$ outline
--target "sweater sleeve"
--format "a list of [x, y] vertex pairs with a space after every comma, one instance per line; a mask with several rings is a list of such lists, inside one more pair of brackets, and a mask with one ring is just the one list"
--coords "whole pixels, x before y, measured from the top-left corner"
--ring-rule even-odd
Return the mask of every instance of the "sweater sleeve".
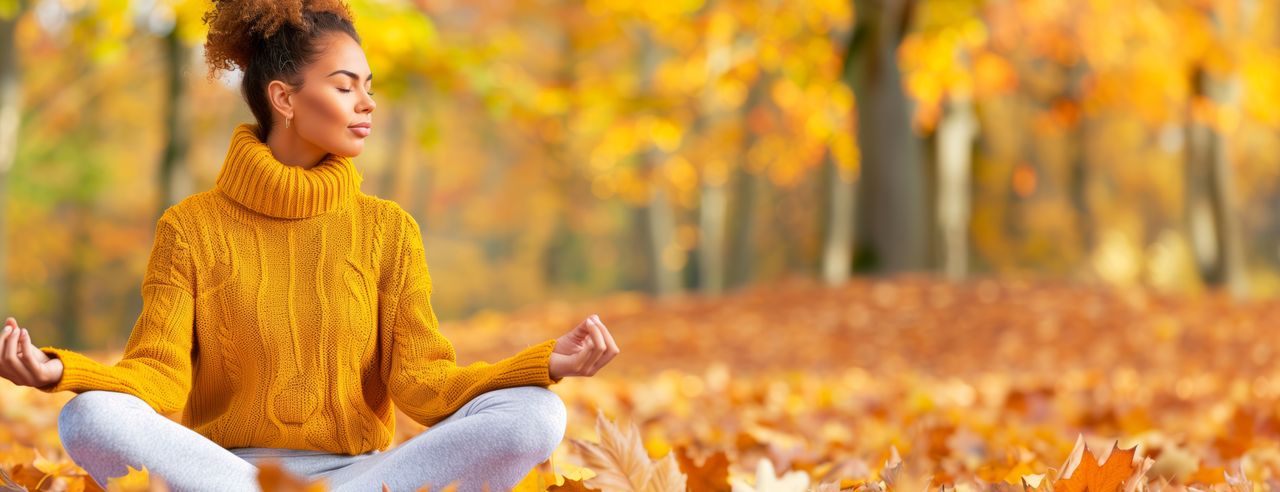
[[145, 401], [159, 413], [171, 413], [182, 409], [192, 384], [192, 358], [194, 314], [193, 287], [194, 270], [188, 247], [170, 208], [165, 212], [157, 223], [155, 237], [141, 288], [143, 303], [142, 310], [129, 337], [121, 360], [113, 365], [105, 365], [78, 352], [50, 346], [41, 348], [48, 356], [62, 359], [64, 370], [60, 382], [37, 389], [50, 393], [65, 391], [80, 393], [91, 390], [106, 390], [131, 394]]
[[430, 426], [446, 418], [479, 394], [496, 389], [528, 385], [549, 386], [561, 380], [549, 378], [549, 360], [557, 339], [550, 339], [528, 347], [516, 354], [495, 363], [477, 362], [464, 366], [458, 366], [453, 345], [439, 330], [438, 320], [430, 304], [432, 286], [425, 258], [425, 253], [418, 225], [411, 215], [401, 212], [399, 267], [398, 290], [387, 317], [392, 324], [379, 328], [390, 333], [379, 338], [389, 345], [382, 350], [382, 373], [394, 404], [421, 425]]

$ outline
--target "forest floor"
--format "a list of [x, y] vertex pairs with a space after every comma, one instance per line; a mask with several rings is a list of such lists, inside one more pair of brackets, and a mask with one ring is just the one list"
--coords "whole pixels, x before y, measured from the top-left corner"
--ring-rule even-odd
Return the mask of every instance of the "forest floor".
[[[525, 347], [558, 336], [589, 314], [599, 313], [623, 352], [593, 378], [570, 378], [550, 387], [566, 401], [569, 422], [565, 440], [549, 461], [532, 470], [517, 490], [746, 490], [769, 491], [921, 489], [990, 490], [1280, 490], [1280, 337], [1275, 337], [1280, 301], [1236, 302], [1222, 295], [1168, 296], [1145, 291], [1032, 280], [941, 281], [925, 277], [858, 279], [836, 288], [804, 280], [774, 282], [715, 297], [691, 295], [662, 301], [624, 292], [581, 303], [547, 303], [507, 313], [486, 313], [441, 325], [463, 364], [502, 359]], [[56, 412], [71, 394], [50, 395], [0, 382], [0, 491], [8, 475], [18, 490], [98, 490], [61, 450], [56, 433]], [[324, 490], [324, 483], [305, 484], [273, 470], [261, 476], [270, 490]], [[157, 490], [163, 487], [140, 471], [110, 484], [113, 490]], [[399, 412], [395, 445], [425, 430]], [[96, 354], [100, 361], [117, 361], [120, 354]]]

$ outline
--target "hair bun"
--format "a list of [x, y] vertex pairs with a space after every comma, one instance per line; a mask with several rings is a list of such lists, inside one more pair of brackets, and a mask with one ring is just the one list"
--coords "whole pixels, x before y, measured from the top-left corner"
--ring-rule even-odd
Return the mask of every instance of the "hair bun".
[[263, 40], [275, 34], [284, 26], [306, 32], [311, 29], [310, 13], [330, 12], [349, 22], [352, 16], [349, 7], [341, 0], [314, 1], [302, 0], [213, 0], [213, 7], [202, 16], [202, 21], [209, 26], [205, 47], [205, 59], [209, 66], [211, 76], [220, 70], [245, 69], [252, 57], [254, 50], [260, 47]]

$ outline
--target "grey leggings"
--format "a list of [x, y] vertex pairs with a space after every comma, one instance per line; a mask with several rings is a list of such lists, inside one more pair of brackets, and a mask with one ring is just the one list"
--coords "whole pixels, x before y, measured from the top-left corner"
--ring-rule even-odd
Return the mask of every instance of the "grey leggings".
[[535, 466], [547, 460], [563, 438], [566, 422], [566, 408], [557, 394], [542, 386], [523, 386], [494, 390], [478, 395], [446, 419], [393, 448], [356, 455], [336, 454], [319, 451], [270, 448], [224, 448], [190, 429], [159, 414], [137, 396], [112, 391], [86, 391], [71, 399], [62, 409], [58, 421], [60, 439], [69, 456], [105, 489], [107, 478], [125, 475], [128, 465], [140, 470], [145, 465], [152, 476], [161, 476], [174, 491], [258, 491], [256, 465], [266, 459], [275, 459], [289, 472], [309, 480], [324, 479], [332, 491], [381, 491], [384, 483], [393, 491], [413, 491], [428, 485], [435, 491], [457, 480], [459, 492], [480, 491], [485, 482], [492, 491], [509, 490]]

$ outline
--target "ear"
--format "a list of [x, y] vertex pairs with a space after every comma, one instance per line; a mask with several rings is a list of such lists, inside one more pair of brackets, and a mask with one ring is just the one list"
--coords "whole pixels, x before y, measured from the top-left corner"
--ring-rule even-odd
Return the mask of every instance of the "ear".
[[288, 84], [280, 80], [273, 80], [267, 85], [268, 99], [272, 107], [285, 118], [293, 118], [293, 109], [291, 99], [293, 92], [293, 88]]

